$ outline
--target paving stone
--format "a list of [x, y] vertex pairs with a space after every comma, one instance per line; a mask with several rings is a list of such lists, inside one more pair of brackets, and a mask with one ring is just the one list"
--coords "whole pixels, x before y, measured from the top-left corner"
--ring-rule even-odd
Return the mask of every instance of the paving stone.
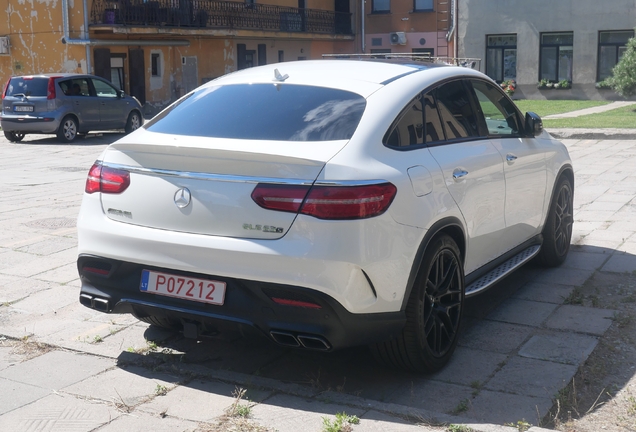
[[636, 271], [636, 255], [630, 254], [614, 254], [602, 268], [601, 271], [613, 272], [618, 273], [631, 273]]
[[463, 404], [471, 398], [475, 389], [469, 387], [423, 379], [414, 378], [411, 385], [392, 395], [386, 402], [443, 413], [449, 414], [454, 412]]
[[87, 355], [55, 350], [0, 371], [0, 377], [43, 388], [57, 390], [85, 379], [92, 375], [99, 373], [113, 366], [113, 360]]
[[251, 411], [252, 417], [257, 423], [266, 426], [270, 425], [274, 426], [278, 432], [282, 432], [317, 431], [322, 430], [324, 417], [333, 420], [336, 413], [346, 410], [347, 415], [357, 415], [359, 418], [365, 412], [361, 409], [350, 407], [345, 408], [338, 404], [331, 404], [327, 401], [309, 400], [287, 395], [277, 395], [265, 401], [264, 403], [254, 406]]
[[99, 432], [169, 432], [189, 432], [202, 431], [199, 427], [199, 423], [168, 416], [163, 417], [142, 412], [138, 410], [129, 415], [122, 415], [108, 424], [100, 428]]
[[[549, 303], [562, 304], [565, 299], [568, 298], [574, 289], [574, 286], [534, 282], [530, 282], [513, 295], [514, 298]], [[597, 254], [589, 254], [592, 255], [599, 255]]]
[[479, 322], [466, 332], [464, 335], [460, 336], [459, 345], [465, 347], [491, 352], [506, 354], [510, 353], [516, 350], [526, 341], [534, 329], [531, 327], [495, 321], [484, 320]]
[[35, 315], [43, 315], [50, 312], [54, 312], [72, 303], [78, 302], [78, 295], [77, 290], [73, 287], [69, 287], [58, 285], [48, 289], [41, 289], [39, 292], [33, 293], [26, 298], [12, 304], [12, 308], [31, 313]]
[[[434, 380], [470, 386], [477, 383], [482, 384], [498, 369], [500, 363], [506, 360], [507, 355], [495, 353], [487, 351], [458, 347], [447, 365], [441, 371], [431, 375], [430, 378]], [[500, 337], [503, 333], [498, 333]]]
[[75, 240], [56, 236], [46, 236], [46, 238], [14, 249], [16, 250], [36, 255], [48, 255], [68, 249], [76, 247], [77, 243]]
[[567, 268], [572, 268], [584, 270], [595, 269], [595, 270], [601, 267], [608, 257], [602, 254], [581, 252], [574, 251], [570, 251], [562, 267]]
[[[29, 278], [13, 276], [8, 276], [0, 275], [0, 304], [9, 303], [13, 303], [19, 300], [24, 299], [32, 294], [59, 286], [59, 284], [51, 282], [37, 280], [33, 278]], [[12, 278], [3, 283], [2, 279], [8, 277]]]
[[517, 421], [524, 420], [532, 424], [539, 424], [540, 420], [537, 413], [547, 413], [552, 406], [552, 399], [549, 397], [536, 397], [514, 394], [504, 394], [497, 392], [482, 390], [475, 398], [470, 401], [468, 412], [461, 413], [462, 416], [484, 422], [495, 424], [504, 424], [511, 423], [516, 424]]
[[605, 309], [601, 309], [571, 305], [562, 305], [546, 322], [546, 327], [561, 330], [569, 330], [582, 333], [587, 333], [597, 335], [602, 335], [609, 328], [612, 323], [612, 319], [616, 311]]
[[62, 389], [63, 392], [108, 402], [122, 402], [131, 407], [148, 401], [155, 397], [164, 397], [156, 395], [158, 391], [168, 391], [173, 389], [179, 381], [178, 377], [159, 372], [154, 372], [142, 367], [129, 366], [124, 368], [119, 367], [88, 378], [82, 381]]
[[521, 324], [536, 327], [540, 325], [544, 320], [550, 316], [558, 306], [554, 304], [511, 298], [502, 303], [502, 305], [490, 314], [488, 315], [488, 319], [497, 321], [501, 321], [516, 324]]
[[[580, 286], [594, 273], [594, 269], [589, 268], [584, 270], [576, 268], [559, 267], [557, 268], [546, 269], [537, 275], [533, 282], [537, 282], [555, 284]], [[617, 244], [612, 247], [616, 247], [618, 243]]]
[[40, 280], [56, 282], [62, 284], [70, 284], [71, 282], [79, 280], [79, 277], [76, 263], [73, 262], [66, 265], [41, 273], [34, 277]]
[[[236, 399], [233, 395], [236, 389], [235, 385], [218, 382], [195, 379], [187, 384], [179, 386], [170, 391], [167, 395], [155, 398], [151, 401], [142, 405], [138, 409], [142, 411], [154, 414], [164, 413], [171, 416], [193, 421], [209, 422], [224, 414], [226, 409], [232, 405]], [[244, 397], [252, 401], [259, 401], [268, 396], [269, 392], [248, 389]]]
[[575, 365], [581, 364], [587, 359], [598, 343], [598, 338], [585, 335], [566, 333], [553, 333], [553, 334], [534, 335], [519, 351], [519, 355], [523, 357], [531, 358]]
[[485, 385], [485, 389], [528, 396], [544, 398], [551, 398], [555, 396], [559, 390], [566, 386], [577, 371], [577, 366], [563, 364], [539, 360], [520, 357], [512, 357], [495, 376], [488, 381]]
[[[373, 410], [366, 413], [360, 418], [360, 422], [358, 426], [354, 426], [354, 431], [357, 430], [368, 432], [425, 432], [428, 430], [433, 431], [434, 429], [425, 427], [420, 425], [416, 425], [398, 417], [395, 417]], [[437, 432], [440, 430], [436, 428]]]
[[4, 416], [1, 415], [33, 402], [46, 396], [50, 391], [46, 389], [10, 380], [11, 379], [0, 378], [0, 402], [0, 430], [5, 431], [19, 431], [25, 429], [10, 429], [2, 427]]
[[55, 432], [59, 431], [88, 432], [96, 430], [98, 427], [116, 419], [122, 415], [112, 404], [92, 403], [78, 399], [69, 395], [52, 394], [38, 400], [36, 404], [23, 406], [4, 415], [0, 416], [0, 430], [4, 431]]

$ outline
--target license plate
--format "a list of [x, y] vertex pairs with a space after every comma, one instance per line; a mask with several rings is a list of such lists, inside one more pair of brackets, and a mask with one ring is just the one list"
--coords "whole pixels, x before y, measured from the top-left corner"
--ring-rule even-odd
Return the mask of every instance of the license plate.
[[34, 111], [34, 107], [32, 106], [14, 106], [14, 111], [17, 112], [32, 112]]
[[143, 270], [140, 287], [140, 291], [172, 297], [219, 305], [223, 305], [226, 288], [226, 283], [222, 282], [175, 275], [147, 270]]

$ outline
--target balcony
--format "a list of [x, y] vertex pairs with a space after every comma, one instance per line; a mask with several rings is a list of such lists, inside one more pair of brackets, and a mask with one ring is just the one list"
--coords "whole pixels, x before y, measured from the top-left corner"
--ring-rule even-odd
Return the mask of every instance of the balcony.
[[296, 8], [228, 1], [198, 0], [93, 0], [91, 11], [91, 25], [110, 26], [175, 27], [244, 30], [255, 30], [283, 32], [317, 33], [339, 35], [352, 35], [351, 13], [345, 13], [322, 10]]

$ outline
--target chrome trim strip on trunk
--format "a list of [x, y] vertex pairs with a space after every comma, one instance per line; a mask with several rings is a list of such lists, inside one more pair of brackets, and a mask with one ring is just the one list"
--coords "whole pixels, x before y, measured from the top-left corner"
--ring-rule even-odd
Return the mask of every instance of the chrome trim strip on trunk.
[[324, 180], [316, 181], [308, 179], [296, 179], [232, 175], [182, 171], [140, 167], [135, 167], [127, 165], [111, 163], [106, 163], [98, 161], [102, 166], [117, 169], [124, 170], [129, 172], [149, 175], [182, 178], [198, 180], [239, 183], [249, 183], [256, 184], [260, 183], [296, 185], [305, 185], [309, 186], [313, 185], [326, 186], [361, 186], [386, 183], [388, 181], [379, 179], [371, 180], [353, 180], [331, 181]]

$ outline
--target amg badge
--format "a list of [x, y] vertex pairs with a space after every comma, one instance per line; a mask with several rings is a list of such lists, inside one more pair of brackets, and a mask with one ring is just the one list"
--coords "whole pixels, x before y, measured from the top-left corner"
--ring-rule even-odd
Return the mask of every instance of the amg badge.
[[283, 233], [284, 229], [280, 227], [277, 227], [265, 225], [261, 225], [243, 224], [243, 229], [248, 230], [255, 230], [270, 233]]

